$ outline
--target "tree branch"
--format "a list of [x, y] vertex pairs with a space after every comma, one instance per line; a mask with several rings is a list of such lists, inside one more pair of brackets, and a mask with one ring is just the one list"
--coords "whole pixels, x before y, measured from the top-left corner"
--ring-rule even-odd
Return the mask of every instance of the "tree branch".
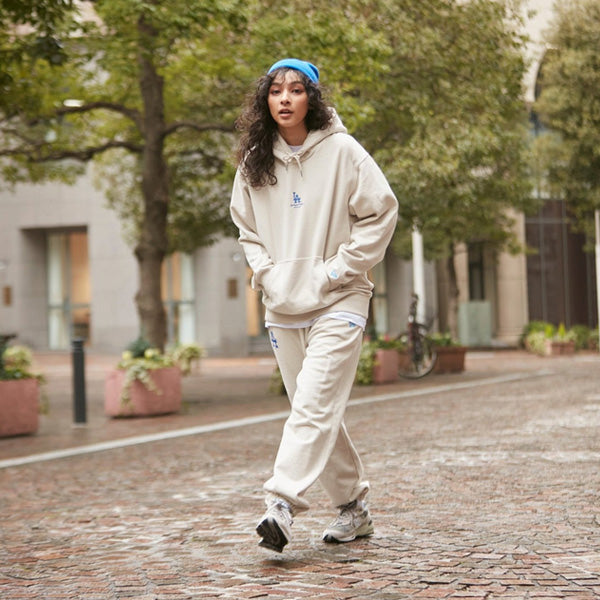
[[175, 132], [180, 129], [186, 128], [194, 130], [198, 132], [215, 131], [219, 131], [229, 133], [234, 131], [234, 126], [216, 123], [210, 124], [200, 124], [189, 121], [181, 121], [179, 122], [175, 122], [165, 128], [163, 135], [165, 137]]
[[182, 150], [170, 153], [167, 153], [167, 159], [172, 159], [175, 157], [187, 158], [192, 157], [199, 157], [203, 160], [205, 165], [219, 169], [222, 169], [226, 163], [224, 159], [207, 152], [199, 148], [190, 149]]
[[72, 159], [86, 162], [92, 159], [96, 155], [111, 149], [120, 148], [136, 153], [142, 153], [143, 146], [129, 142], [112, 140], [103, 144], [78, 150], [58, 150], [45, 154], [41, 152], [39, 147], [30, 149], [21, 148], [7, 149], [0, 149], [0, 156], [24, 157], [28, 162], [36, 163], [40, 163], [56, 161], [66, 159]]
[[[55, 116], [60, 116], [68, 114], [85, 113], [100, 109], [104, 109], [119, 113], [132, 120], [137, 127], [141, 129], [141, 116], [138, 110], [128, 108], [121, 104], [111, 102], [99, 101], [84, 104], [80, 106], [60, 106], [55, 111]], [[40, 119], [36, 119], [29, 121], [28, 125], [35, 125], [42, 121]]]

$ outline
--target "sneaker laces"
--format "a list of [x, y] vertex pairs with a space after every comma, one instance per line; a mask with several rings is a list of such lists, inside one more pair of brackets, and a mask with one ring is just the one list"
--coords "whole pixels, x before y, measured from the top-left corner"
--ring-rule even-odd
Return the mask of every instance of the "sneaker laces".
[[352, 524], [355, 514], [361, 510], [363, 506], [359, 506], [358, 502], [359, 501], [355, 500], [351, 502], [340, 507], [340, 513], [334, 522], [337, 525], [348, 525]]
[[268, 503], [268, 510], [277, 510], [289, 520], [290, 524], [293, 523], [293, 511], [289, 503], [281, 498], [276, 498], [278, 499], [274, 499]]

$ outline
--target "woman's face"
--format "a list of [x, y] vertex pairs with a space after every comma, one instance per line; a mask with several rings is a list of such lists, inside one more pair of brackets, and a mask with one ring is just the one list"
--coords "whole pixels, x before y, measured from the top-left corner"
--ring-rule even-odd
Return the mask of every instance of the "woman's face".
[[293, 145], [301, 145], [306, 137], [307, 133], [305, 118], [308, 112], [309, 102], [306, 90], [299, 73], [290, 69], [283, 74], [277, 74], [270, 87], [268, 97], [268, 104], [271, 115], [277, 124], [279, 131], [287, 142]]

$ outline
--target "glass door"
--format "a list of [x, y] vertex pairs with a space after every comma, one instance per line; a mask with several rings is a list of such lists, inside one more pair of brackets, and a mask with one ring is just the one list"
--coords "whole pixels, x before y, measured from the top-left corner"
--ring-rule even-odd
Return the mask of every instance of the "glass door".
[[62, 350], [69, 348], [71, 339], [77, 337], [89, 342], [90, 332], [90, 308], [91, 290], [89, 272], [87, 233], [81, 231], [73, 232], [47, 233], [47, 273], [48, 307], [49, 349]]
[[194, 271], [193, 259], [191, 255], [182, 253], [174, 253], [164, 260], [162, 272], [162, 282], [163, 300], [167, 315], [168, 342], [172, 344], [178, 344], [195, 343], [195, 312]]

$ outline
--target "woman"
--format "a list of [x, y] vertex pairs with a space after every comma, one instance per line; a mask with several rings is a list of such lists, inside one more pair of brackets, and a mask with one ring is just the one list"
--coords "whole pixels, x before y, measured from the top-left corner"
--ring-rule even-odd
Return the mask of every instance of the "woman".
[[303, 495], [318, 479], [340, 513], [322, 535], [327, 542], [344, 542], [374, 533], [365, 498], [369, 489], [359, 457], [349, 437], [343, 419], [355, 376], [372, 288], [366, 272], [381, 261], [394, 230], [397, 217], [397, 202], [386, 180], [372, 158], [347, 131], [336, 114], [322, 99], [318, 68], [308, 62], [293, 58], [277, 61], [258, 82], [256, 91], [237, 123], [243, 134], [238, 155], [239, 165], [232, 192], [231, 215], [240, 232], [239, 239], [253, 273], [252, 287], [262, 292], [271, 343], [291, 404], [291, 413], [285, 424], [272, 476], [265, 484], [267, 510], [256, 528], [263, 547], [280, 552], [291, 539], [292, 516], [310, 508]]

